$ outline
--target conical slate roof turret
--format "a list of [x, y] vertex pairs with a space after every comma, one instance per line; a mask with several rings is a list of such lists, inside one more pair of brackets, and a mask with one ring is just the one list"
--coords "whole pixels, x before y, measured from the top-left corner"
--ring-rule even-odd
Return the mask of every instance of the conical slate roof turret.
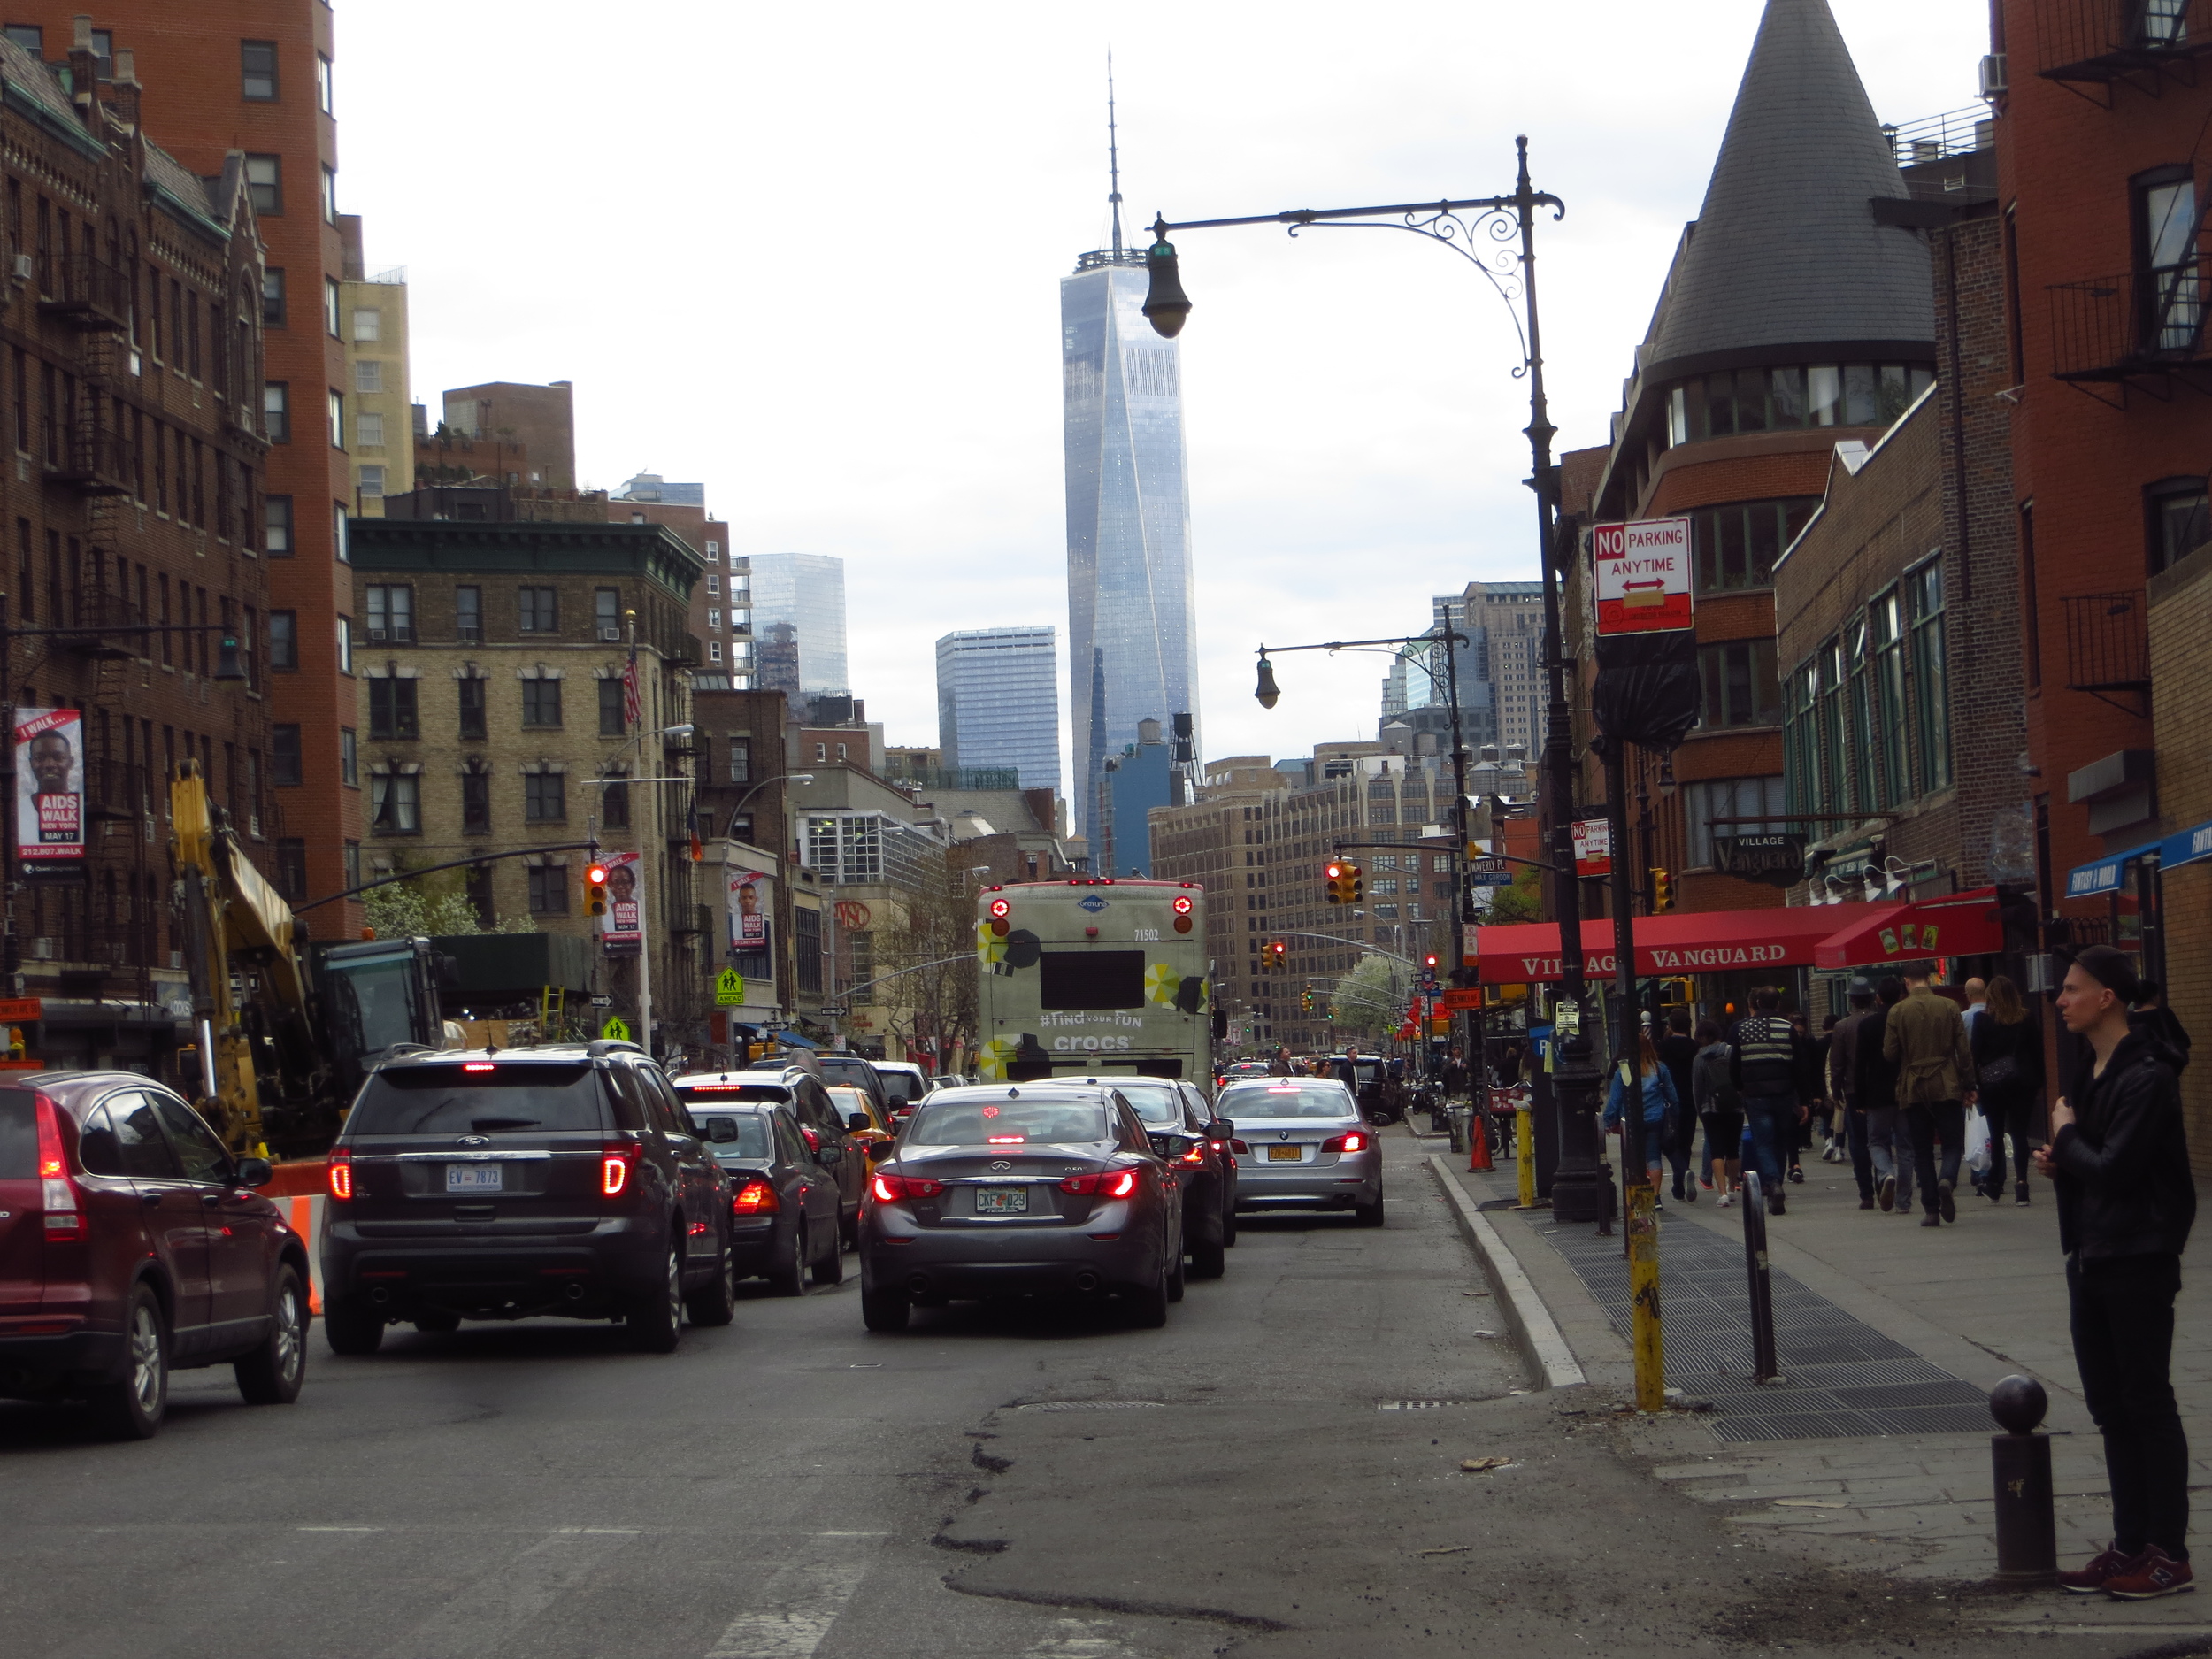
[[1698, 219], [1686, 240], [1643, 360], [1655, 378], [1766, 355], [1762, 348], [1819, 345], [1830, 357], [1932, 357], [1933, 334], [1930, 252], [1911, 230], [1876, 224], [1868, 204], [1874, 196], [1904, 197], [1909, 192], [1825, 0], [1768, 0]]

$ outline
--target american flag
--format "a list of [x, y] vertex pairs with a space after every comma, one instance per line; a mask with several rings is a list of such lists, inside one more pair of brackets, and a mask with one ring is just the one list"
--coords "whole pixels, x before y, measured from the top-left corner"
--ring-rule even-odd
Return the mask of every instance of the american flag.
[[625, 691], [625, 718], [628, 726], [634, 727], [641, 724], [642, 716], [636, 652], [634, 645], [630, 651], [623, 677]]

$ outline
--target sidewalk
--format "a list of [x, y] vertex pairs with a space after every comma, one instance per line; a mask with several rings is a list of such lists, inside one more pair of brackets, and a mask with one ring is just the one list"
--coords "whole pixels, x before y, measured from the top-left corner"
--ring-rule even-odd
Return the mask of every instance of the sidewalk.
[[[1713, 1412], [1636, 1420], [1627, 1434], [1657, 1476], [1699, 1500], [1726, 1508], [1747, 1540], [1847, 1565], [1940, 1580], [1986, 1579], [1996, 1565], [1988, 1441], [1996, 1428], [1978, 1400], [2002, 1376], [2025, 1371], [2049, 1392], [2061, 1564], [2093, 1554], [2109, 1525], [2101, 1444], [2085, 1412], [2071, 1355], [2055, 1204], [2048, 1182], [2036, 1181], [2029, 1208], [1963, 1196], [1956, 1225], [1925, 1230], [1915, 1217], [1861, 1210], [1848, 1164], [1820, 1164], [1815, 1157], [1768, 1231], [1784, 1384], [1756, 1391], [1749, 1382], [1740, 1209], [1669, 1202], [1661, 1217], [1662, 1294], [1670, 1386], [1715, 1404]], [[1548, 1211], [1514, 1212], [1514, 1171], [1504, 1166], [1489, 1174], [1452, 1173], [1478, 1202], [1501, 1203], [1486, 1216], [1543, 1300], [1594, 1386], [1615, 1398], [1627, 1397], [1626, 1276], [1617, 1239], [1555, 1223]], [[2196, 1491], [2212, 1487], [2212, 1291], [2190, 1272], [2178, 1309], [2174, 1379], [2191, 1439]], [[2212, 1631], [2212, 1609], [2182, 1598], [2124, 1609], [2127, 1626]], [[2035, 1628], [2108, 1626], [2117, 1609], [2098, 1600], [2055, 1601]]]

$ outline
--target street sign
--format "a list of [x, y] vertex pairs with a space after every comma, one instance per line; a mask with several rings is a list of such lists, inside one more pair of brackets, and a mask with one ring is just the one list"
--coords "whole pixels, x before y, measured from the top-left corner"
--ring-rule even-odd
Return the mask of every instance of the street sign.
[[818, 1010], [823, 1018], [835, 1018], [849, 1016], [851, 1010], [849, 1007], [840, 1004], [826, 1004]]
[[1480, 1010], [1484, 1005], [1484, 995], [1480, 987], [1456, 987], [1447, 990], [1442, 994], [1440, 1003], [1440, 1010], [1446, 1013]]
[[613, 1041], [628, 1041], [631, 1036], [631, 1029], [620, 1017], [617, 1015], [609, 1017], [603, 1025], [601, 1034], [603, 1039]]
[[733, 968], [726, 968], [718, 974], [716, 984], [716, 1001], [718, 1007], [741, 1006], [745, 1001], [745, 987], [743, 977]]
[[1471, 859], [1468, 866], [1469, 879], [1471, 885], [1479, 887], [1510, 887], [1516, 879], [1509, 864], [1502, 858], [1479, 857]]
[[1572, 826], [1573, 851], [1577, 874], [1583, 877], [1608, 875], [1611, 871], [1610, 825], [1605, 818], [1576, 819]]
[[1694, 626], [1691, 525], [1687, 517], [1599, 525], [1593, 528], [1593, 554], [1595, 569], [1596, 631], [1600, 638], [1689, 629]]
[[611, 1007], [614, 1000], [611, 994], [594, 994], [588, 996], [589, 1005], [597, 1008]]

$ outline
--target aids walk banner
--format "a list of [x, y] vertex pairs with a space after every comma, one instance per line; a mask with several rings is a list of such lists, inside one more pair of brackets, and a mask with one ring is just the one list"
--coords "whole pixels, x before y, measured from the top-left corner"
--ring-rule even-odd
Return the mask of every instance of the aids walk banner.
[[641, 904], [643, 900], [641, 855], [635, 851], [611, 853], [602, 861], [607, 872], [608, 911], [603, 921], [603, 943], [608, 956], [639, 955], [642, 939]]
[[728, 953], [732, 958], [764, 955], [769, 950], [772, 877], [767, 872], [733, 866], [726, 871], [726, 906], [728, 923]]
[[13, 740], [17, 782], [17, 838], [19, 856], [28, 863], [81, 859], [84, 856], [84, 775], [80, 710], [17, 709]]

